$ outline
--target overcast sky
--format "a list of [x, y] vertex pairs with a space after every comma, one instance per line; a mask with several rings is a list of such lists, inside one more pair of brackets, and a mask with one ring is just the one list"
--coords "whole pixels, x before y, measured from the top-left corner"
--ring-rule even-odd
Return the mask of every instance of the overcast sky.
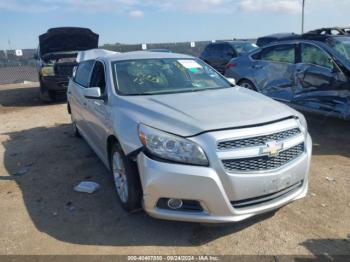
[[[88, 27], [100, 35], [100, 44], [117, 42], [128, 43], [172, 42], [237, 38], [251, 38], [277, 32], [301, 32], [301, 0], [0, 0], [0, 49], [17, 48], [33, 48], [37, 46], [37, 37], [51, 27], [68, 26], [75, 26]], [[306, 0], [306, 17], [305, 26], [306, 30], [327, 26], [343, 26], [350, 25], [350, 19], [348, 14], [350, 9], [350, 0]]]

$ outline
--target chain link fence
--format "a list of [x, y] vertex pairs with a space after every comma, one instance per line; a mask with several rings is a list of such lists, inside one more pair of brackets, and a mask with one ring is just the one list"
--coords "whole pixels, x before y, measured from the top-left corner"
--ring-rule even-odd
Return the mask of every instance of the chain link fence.
[[[22, 50], [0, 50], [0, 84], [22, 83], [26, 81], [33, 82], [38, 81], [38, 75], [36, 67], [36, 62], [33, 57], [37, 49], [24, 49]], [[213, 41], [198, 41], [196, 42], [163, 43], [139, 44], [122, 44], [118, 43], [114, 44], [106, 44], [100, 47], [105, 49], [120, 52], [125, 52], [141, 50], [144, 48], [148, 49], [166, 49], [172, 52], [186, 54], [198, 57], [206, 45], [207, 45]], [[217, 41], [223, 41], [222, 39]]]
[[0, 84], [21, 83], [25, 81], [35, 82], [38, 81], [36, 69], [36, 62], [33, 58], [34, 52], [35, 54], [35, 49], [22, 49], [19, 53], [14, 50], [0, 50]]

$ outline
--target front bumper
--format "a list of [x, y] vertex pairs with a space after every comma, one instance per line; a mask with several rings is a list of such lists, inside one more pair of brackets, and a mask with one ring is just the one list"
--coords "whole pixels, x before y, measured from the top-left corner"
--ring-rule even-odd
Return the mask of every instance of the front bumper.
[[46, 90], [53, 91], [62, 92], [66, 92], [68, 86], [69, 78], [64, 76], [42, 76], [41, 79], [41, 81]]
[[[240, 221], [256, 215], [277, 209], [295, 200], [302, 198], [307, 194], [308, 188], [308, 178], [312, 149], [312, 142], [309, 134], [305, 142], [306, 152], [293, 162], [278, 170], [264, 173], [248, 174], [226, 174], [228, 180], [223, 181], [221, 171], [210, 167], [203, 167], [160, 162], [152, 159], [143, 153], [139, 154], [137, 160], [142, 185], [144, 194], [143, 200], [145, 210], [150, 216], [162, 219], [210, 223], [231, 222]], [[248, 195], [261, 194], [261, 192], [272, 193], [282, 190], [291, 182], [300, 182], [300, 187], [283, 195], [258, 204], [236, 209], [231, 202], [237, 200], [244, 200]], [[180, 211], [158, 208], [157, 203], [160, 198], [176, 198], [186, 200], [197, 200], [204, 210], [196, 212], [190, 211]], [[227, 192], [227, 185], [223, 185], [229, 180], [236, 192], [231, 193]]]

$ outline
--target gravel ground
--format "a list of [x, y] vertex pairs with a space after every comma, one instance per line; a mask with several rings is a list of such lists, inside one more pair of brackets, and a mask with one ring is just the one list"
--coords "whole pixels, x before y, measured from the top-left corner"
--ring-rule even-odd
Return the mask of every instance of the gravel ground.
[[[307, 197], [282, 208], [275, 212], [254, 218], [241, 223], [218, 226], [211, 226], [189, 223], [163, 221], [150, 218], [143, 212], [128, 214], [119, 207], [113, 188], [111, 177], [102, 163], [83, 140], [73, 136], [69, 125], [70, 119], [64, 102], [50, 105], [44, 104], [38, 99], [38, 88], [34, 85], [0, 85], [0, 153], [1, 157], [0, 168], [0, 254], [168, 254], [210, 254], [214, 255], [237, 254], [294, 255], [350, 255], [350, 122], [306, 115], [314, 144], [309, 193]], [[96, 181], [101, 184], [101, 189], [92, 195], [74, 192], [73, 188], [82, 180]]]

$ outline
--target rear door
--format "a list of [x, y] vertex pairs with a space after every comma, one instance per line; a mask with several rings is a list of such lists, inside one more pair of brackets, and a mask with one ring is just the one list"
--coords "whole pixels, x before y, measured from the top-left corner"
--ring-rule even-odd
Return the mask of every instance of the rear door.
[[257, 54], [253, 56], [254, 61], [252, 65], [253, 74], [259, 91], [275, 99], [282, 101], [291, 101], [293, 97], [293, 91], [295, 84], [294, 76], [296, 56], [296, 44], [279, 44], [264, 48]]
[[349, 89], [348, 78], [345, 76], [329, 54], [319, 46], [309, 43], [300, 43], [300, 53], [296, 69], [295, 77], [297, 85], [293, 99], [293, 103], [312, 109], [335, 113], [340, 113], [348, 109], [347, 98], [341, 95]]

